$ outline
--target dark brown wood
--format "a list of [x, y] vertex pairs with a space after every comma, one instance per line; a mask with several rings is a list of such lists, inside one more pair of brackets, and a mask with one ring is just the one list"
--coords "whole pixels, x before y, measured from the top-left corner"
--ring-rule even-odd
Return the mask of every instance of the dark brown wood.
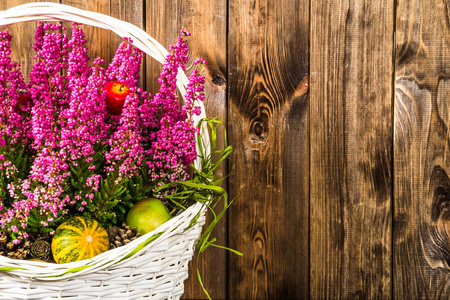
[[[175, 44], [181, 29], [191, 31], [191, 37], [188, 38], [191, 59], [188, 65], [188, 75], [192, 70], [192, 63], [195, 58], [202, 57], [206, 59], [207, 63], [202, 71], [206, 78], [206, 95], [205, 104], [207, 117], [218, 116], [227, 128], [226, 91], [227, 84], [226, 75], [226, 39], [227, 10], [226, 1], [171, 1], [169, 6], [165, 0], [153, 1], [147, 0], [146, 5], [146, 31], [168, 49], [170, 44]], [[226, 251], [212, 247], [200, 256], [199, 269], [205, 287], [212, 297], [218, 299], [226, 299], [227, 278]], [[192, 261], [189, 267], [189, 278], [185, 283], [185, 292], [183, 299], [202, 299], [207, 297], [198, 282], [196, 271], [196, 262]], [[158, 88], [157, 79], [161, 70], [161, 64], [153, 60], [147, 60], [147, 82], [149, 91], [156, 92]], [[227, 245], [226, 234], [226, 216], [214, 231], [213, 236], [218, 238], [216, 244]], [[226, 165], [218, 169], [217, 176], [223, 176], [226, 172]], [[223, 132], [220, 132], [218, 138], [218, 147], [223, 147]]]
[[442, 299], [450, 297], [449, 273], [450, 253], [449, 217], [450, 185], [450, 164], [448, 152], [450, 144], [449, 136], [450, 116], [449, 112], [450, 80], [450, 31], [449, 14], [450, 4], [443, 1], [408, 1], [398, 1], [397, 18], [395, 73], [395, 113], [394, 126], [395, 135], [394, 154], [395, 186], [394, 251], [393, 256], [395, 269], [394, 276], [394, 295], [398, 298], [418, 299], [416, 298]]
[[362, 298], [391, 299], [391, 257], [392, 151], [392, 110], [393, 24], [394, 0], [368, 1], [352, 0], [345, 2], [311, 1], [311, 76], [310, 103], [311, 151], [310, 206], [311, 210], [310, 237], [310, 295], [312, 299], [347, 299]]
[[281, 1], [267, 0], [257, 1], [229, 0], [229, 38], [228, 49], [229, 89], [229, 125], [230, 143], [236, 147], [233, 159], [236, 167], [229, 183], [230, 196], [238, 198], [229, 213], [229, 245], [245, 254], [242, 258], [230, 254], [229, 275], [229, 299], [308, 299], [308, 205], [309, 189], [308, 96], [307, 92], [309, 29], [309, 1]]

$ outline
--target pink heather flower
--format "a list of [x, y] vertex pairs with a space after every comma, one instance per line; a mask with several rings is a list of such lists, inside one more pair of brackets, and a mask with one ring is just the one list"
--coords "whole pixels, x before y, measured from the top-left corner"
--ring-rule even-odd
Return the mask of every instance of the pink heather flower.
[[[180, 113], [177, 92], [176, 79], [178, 72], [178, 68], [185, 69], [184, 65], [188, 60], [188, 51], [187, 42], [182, 37], [186, 35], [190, 35], [188, 32], [182, 31], [182, 36], [178, 38], [176, 45], [168, 47], [172, 52], [166, 57], [158, 82], [160, 85], [159, 92], [153, 97], [144, 95], [144, 99], [143, 103], [139, 108], [141, 116], [140, 125], [144, 131], [153, 132], [158, 131], [160, 127], [160, 121], [163, 116], [167, 116], [169, 122], [182, 121], [186, 119], [186, 115], [181, 112]], [[154, 136], [150, 135], [148, 136], [149, 140], [154, 140]]]
[[41, 149], [45, 146], [55, 148], [58, 142], [56, 135], [57, 121], [54, 117], [59, 115], [59, 110], [62, 104], [68, 103], [68, 98], [70, 94], [67, 89], [64, 82], [64, 78], [60, 71], [67, 69], [68, 51], [67, 53], [68, 41], [67, 35], [53, 32], [64, 28], [59, 24], [41, 23], [38, 27], [35, 37], [36, 42], [33, 47], [36, 52], [35, 59], [39, 60], [33, 66], [30, 76], [30, 92], [33, 100], [32, 117], [32, 131], [34, 139], [33, 145], [36, 150]]
[[73, 22], [72, 37], [68, 44], [73, 48], [69, 53], [67, 76], [68, 80], [68, 87], [70, 91], [69, 103], [69, 107], [62, 112], [61, 117], [61, 121], [62, 125], [60, 143], [60, 153], [63, 157], [67, 157], [79, 164], [78, 160], [83, 157], [87, 157], [92, 161], [92, 156], [94, 153], [93, 144], [97, 143], [99, 138], [104, 138], [104, 136], [99, 136], [96, 131], [91, 129], [98, 127], [98, 124], [103, 124], [105, 114], [95, 110], [99, 103], [99, 90], [101, 89], [102, 79], [101, 72], [98, 67], [94, 69], [90, 68], [87, 64], [89, 58], [87, 55], [87, 48], [83, 45], [86, 43], [83, 32], [77, 24]]
[[[61, 139], [61, 132], [57, 131], [61, 123], [59, 119], [62, 114], [62, 106], [68, 104], [71, 95], [62, 71], [67, 69], [69, 59], [67, 50], [69, 46], [67, 35], [59, 32], [64, 29], [61, 24], [55, 24], [41, 23], [38, 27], [35, 37], [36, 42], [34, 46], [37, 61], [33, 66], [30, 76], [30, 92], [33, 103], [31, 111], [31, 129], [33, 140], [33, 147], [37, 152], [32, 165], [29, 180], [24, 182], [21, 187], [21, 194], [26, 200], [16, 201], [12, 205], [16, 213], [15, 218], [24, 219], [32, 210], [36, 210], [42, 215], [52, 214], [56, 217], [64, 213], [67, 200], [64, 196], [66, 184], [65, 178], [69, 177], [68, 167], [65, 155], [60, 155], [58, 147]], [[49, 224], [43, 220], [40, 224], [45, 227]]]
[[142, 89], [136, 89], [136, 85], [139, 79], [139, 72], [143, 54], [139, 49], [132, 47], [132, 40], [125, 37], [125, 41], [121, 43], [115, 55], [106, 72], [106, 80], [111, 81], [116, 80], [125, 83], [130, 89], [130, 94], [126, 97], [123, 109], [121, 115], [116, 118], [112, 136], [108, 140], [109, 151], [105, 153], [106, 163], [107, 161], [106, 170], [108, 176], [118, 176], [113, 182], [117, 183], [128, 177], [136, 175], [138, 170], [138, 166], [142, 164], [143, 156], [143, 150], [141, 144], [142, 138], [138, 129], [139, 123], [138, 107], [140, 102], [139, 97], [139, 93]]
[[105, 80], [105, 69], [98, 65], [104, 63], [103, 59], [98, 58], [94, 60], [94, 65], [88, 78], [86, 90], [87, 90], [87, 96], [86, 100], [80, 108], [81, 110], [81, 122], [86, 125], [86, 141], [89, 141], [92, 146], [98, 142], [106, 140], [108, 136], [108, 131], [110, 127], [106, 122], [108, 114], [106, 110], [105, 95], [103, 92], [103, 83]]
[[106, 77], [107, 81], [119, 81], [126, 84], [131, 88], [136, 87], [139, 80], [140, 74], [139, 76], [140, 67], [143, 55], [143, 52], [137, 48], [132, 47], [132, 40], [129, 38], [124, 38], [124, 40], [119, 46], [111, 63], [110, 63], [106, 72]]
[[[192, 72], [191, 76], [189, 78], [189, 82], [187, 86], [185, 97], [185, 104], [182, 109], [183, 116], [189, 117], [194, 114], [199, 116], [201, 112], [199, 106], [195, 106], [195, 101], [203, 101], [205, 97], [204, 92], [204, 86], [205, 80], [204, 76], [203, 76], [198, 73], [198, 69], [195, 68]], [[198, 59], [194, 61], [194, 65], [199, 65], [206, 64], [206, 60], [202, 59]], [[192, 122], [190, 118], [188, 122]]]
[[11, 61], [10, 54], [11, 54], [10, 43], [12, 38], [8, 31], [0, 31], [0, 70], [4, 70], [0, 74], [0, 120], [1, 124], [0, 129], [0, 147], [3, 147], [7, 144], [17, 144], [22, 137], [26, 136], [26, 121], [23, 116], [19, 113], [20, 109], [19, 99], [21, 94], [26, 91], [26, 86], [20, 69], [20, 65], [15, 62]]
[[106, 171], [108, 172], [108, 176], [112, 176], [113, 172], [118, 171], [118, 175], [117, 182], [119, 182], [128, 176], [128, 177], [137, 175], [138, 167], [142, 162], [143, 158], [143, 150], [140, 142], [142, 139], [137, 128], [138, 110], [137, 110], [139, 99], [138, 94], [134, 93], [129, 95], [126, 98], [122, 114], [119, 121], [119, 127], [108, 141], [108, 145], [110, 146], [110, 151], [105, 154], [107, 165]]
[[[200, 108], [195, 105], [196, 101], [203, 101], [204, 97], [203, 89], [204, 77], [195, 69], [190, 77], [185, 97], [185, 104], [180, 112], [176, 90], [176, 78], [179, 68], [185, 69], [184, 65], [188, 60], [188, 55], [187, 41], [182, 38], [191, 34], [182, 30], [182, 36], [178, 38], [177, 43], [169, 48], [172, 53], [167, 56], [160, 77], [158, 81], [160, 85], [159, 92], [153, 97], [149, 96], [145, 98], [139, 109], [141, 116], [139, 129], [143, 131], [141, 136], [145, 137], [143, 143], [150, 146], [145, 148], [144, 153], [150, 158], [145, 162], [152, 179], [162, 185], [162, 181], [171, 182], [188, 179], [187, 166], [194, 161], [197, 155], [195, 147], [195, 137], [198, 132], [190, 117], [193, 114], [200, 114]], [[206, 60], [198, 59], [193, 64], [205, 64]]]

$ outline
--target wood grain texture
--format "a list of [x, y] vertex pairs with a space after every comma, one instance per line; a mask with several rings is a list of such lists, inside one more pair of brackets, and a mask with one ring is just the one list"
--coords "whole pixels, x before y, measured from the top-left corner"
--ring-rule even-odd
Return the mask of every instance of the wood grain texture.
[[[133, 1], [127, 0], [98, 0], [94, 1], [86, 0], [61, 0], [61, 3], [73, 6], [82, 9], [102, 13], [130, 23], [144, 29], [144, 13], [143, 8], [144, 4], [144, 0], [137, 0]], [[119, 45], [123, 40], [123, 38], [114, 33], [107, 30], [89, 26], [82, 26], [87, 41], [88, 53], [91, 63], [95, 58], [100, 57], [106, 61], [104, 65], [105, 69], [111, 61]], [[140, 73], [141, 78], [138, 84], [144, 88], [146, 88], [145, 83], [145, 60], [144, 58]], [[69, 24], [65, 24], [68, 29], [72, 26]]]
[[[105, 62], [103, 65], [106, 69], [112, 58], [117, 47], [117, 43], [113, 43], [112, 33], [107, 30], [89, 26], [83, 26], [82, 28], [85, 35], [86, 43], [88, 49], [87, 53], [91, 62], [98, 57], [104, 58]], [[95, 1], [85, 0], [60, 0], [60, 3], [76, 7], [82, 9], [96, 12], [108, 15], [111, 15], [110, 4], [110, 0], [99, 0]], [[70, 33], [71, 30], [71, 23], [63, 23]]]
[[448, 103], [450, 95], [450, 30], [449, 13], [450, 3], [446, 1], [402, 1], [398, 1], [396, 41], [395, 76], [394, 162], [395, 180], [394, 252], [393, 256], [395, 269], [394, 276], [394, 295], [398, 298], [415, 298], [442, 299], [450, 297], [450, 250], [449, 217], [450, 185], [449, 136], [450, 116]]
[[[38, 24], [36, 23], [18, 23], [7, 28], [10, 32], [13, 37], [11, 44], [11, 56], [12, 60], [16, 61], [21, 65], [22, 73], [24, 77], [26, 83], [28, 83], [30, 77], [29, 75], [32, 69], [34, 62], [33, 56], [36, 54], [32, 47], [35, 41], [34, 38], [35, 31]], [[33, 1], [27, 0], [11, 0], [9, 1], [0, 1], [0, 10], [4, 10], [15, 6], [29, 3], [34, 2], [54, 2], [58, 3], [60, 0], [48, 0], [50, 1], [42, 0]]]
[[[114, 17], [123, 21], [125, 21], [137, 26], [145, 31], [145, 12], [144, 10], [145, 0], [110, 0], [110, 16]], [[140, 79], [138, 85], [145, 89], [147, 88], [146, 77], [146, 60], [151, 58], [145, 55], [142, 62], [140, 72]], [[112, 45], [111, 50], [110, 54], [112, 58], [119, 45], [123, 40], [123, 39], [114, 33], [110, 33], [110, 37]]]
[[[190, 51], [190, 60], [187, 65], [189, 74], [192, 69], [192, 63], [195, 58], [202, 57], [206, 59], [207, 63], [202, 71], [206, 78], [205, 101], [206, 115], [212, 117], [217, 115], [227, 127], [226, 87], [227, 87], [226, 73], [227, 10], [226, 1], [186, 1], [178, 0], [169, 2], [161, 0], [154, 1], [147, 0], [146, 5], [146, 31], [155, 38], [168, 50], [169, 44], [175, 44], [181, 29], [192, 32], [188, 40]], [[199, 266], [200, 273], [205, 287], [212, 297], [218, 299], [223, 299], [227, 297], [226, 291], [227, 285], [227, 253], [223, 250], [212, 247], [201, 255]], [[206, 298], [197, 278], [195, 261], [192, 261], [189, 267], [189, 277], [186, 281], [184, 299], [202, 299]], [[147, 63], [147, 75], [148, 91], [157, 92], [157, 79], [161, 70], [161, 64], [150, 60]], [[223, 221], [217, 226], [213, 233], [219, 245], [227, 245], [226, 216]], [[217, 176], [223, 176], [226, 172], [227, 166], [225, 165], [217, 170]], [[223, 147], [223, 132], [219, 132], [218, 141], [218, 147]], [[222, 186], [226, 188], [226, 183]]]
[[309, 1], [266, 0], [258, 1], [229, 0], [229, 42], [228, 46], [229, 92], [229, 123], [230, 143], [237, 148], [232, 160], [236, 162], [235, 172], [229, 181], [230, 196], [238, 198], [229, 213], [229, 245], [245, 254], [242, 258], [230, 254], [230, 272], [229, 299], [308, 299], [308, 210], [309, 154], [308, 131], [308, 89]]
[[392, 135], [392, 110], [393, 0], [370, 1], [311, 1], [311, 64], [310, 121], [311, 130], [310, 227], [310, 298], [315, 299], [345, 299], [364, 298], [391, 299], [391, 251]]

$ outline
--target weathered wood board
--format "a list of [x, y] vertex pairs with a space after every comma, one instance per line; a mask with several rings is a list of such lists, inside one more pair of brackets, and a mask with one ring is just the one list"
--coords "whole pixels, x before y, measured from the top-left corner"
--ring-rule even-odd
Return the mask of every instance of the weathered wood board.
[[394, 1], [355, 1], [341, 2], [311, 1], [311, 72], [310, 101], [311, 155], [310, 202], [311, 212], [310, 235], [310, 298], [317, 299], [391, 298], [392, 179], [392, 87], [393, 23]]
[[244, 253], [244, 257], [230, 256], [229, 298], [234, 299], [303, 299], [308, 297], [308, 246], [309, 220], [308, 211], [309, 193], [308, 90], [309, 1], [247, 1], [231, 0], [229, 5], [228, 80], [229, 85], [228, 100], [228, 123], [230, 142], [236, 149], [233, 159], [235, 167], [229, 181], [230, 195], [238, 198], [229, 214], [229, 245]]
[[449, 12], [450, 4], [442, 1], [398, 1], [397, 16], [395, 72], [394, 167], [394, 232], [393, 257], [395, 269], [393, 276], [395, 298], [415, 299], [419, 298], [442, 299], [450, 297], [449, 249], [449, 231], [450, 171], [450, 164], [448, 151], [450, 144], [449, 134], [450, 118], [450, 33]]

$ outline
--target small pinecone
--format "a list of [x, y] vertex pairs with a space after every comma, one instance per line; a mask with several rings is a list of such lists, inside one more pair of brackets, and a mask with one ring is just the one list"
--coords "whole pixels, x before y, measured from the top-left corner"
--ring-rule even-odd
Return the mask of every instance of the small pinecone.
[[11, 241], [6, 244], [5, 250], [0, 253], [1, 255], [5, 255], [5, 252], [8, 258], [17, 259], [25, 259], [29, 253], [30, 251], [31, 242], [27, 239], [25, 240], [21, 237], [17, 238], [22, 242], [20, 244], [16, 245]]
[[49, 261], [51, 253], [51, 247], [50, 243], [44, 240], [38, 240], [31, 244], [30, 249], [30, 254], [32, 258], [38, 259], [46, 261]]
[[110, 245], [110, 249], [113, 249], [127, 244], [132, 241], [141, 236], [142, 235], [135, 230], [137, 229], [130, 229], [129, 225], [123, 224], [122, 223], [122, 227], [119, 227], [115, 226], [111, 227], [107, 230], [109, 237]]
[[0, 255], [5, 255], [6, 251], [6, 246], [8, 243], [8, 237], [6, 235], [2, 235], [1, 237], [0, 235]]

